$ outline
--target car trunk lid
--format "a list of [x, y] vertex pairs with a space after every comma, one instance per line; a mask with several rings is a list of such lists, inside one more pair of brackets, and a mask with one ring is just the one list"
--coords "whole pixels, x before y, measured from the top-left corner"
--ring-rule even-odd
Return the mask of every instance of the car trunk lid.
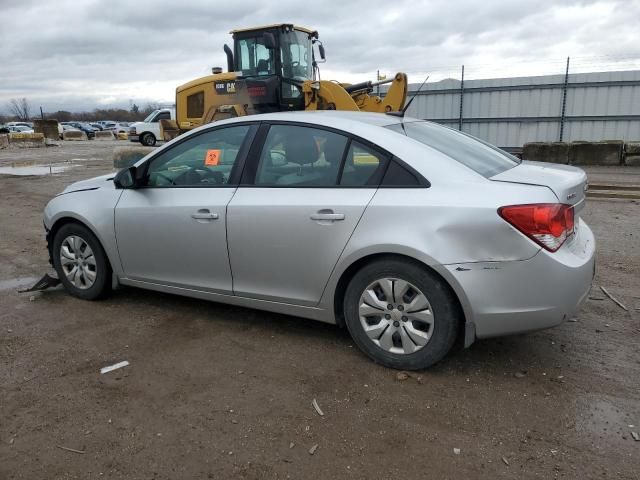
[[582, 170], [572, 166], [530, 161], [522, 161], [519, 165], [490, 178], [493, 181], [544, 186], [552, 190], [557, 197], [560, 203], [572, 205], [577, 214], [583, 207], [588, 183], [586, 173]]

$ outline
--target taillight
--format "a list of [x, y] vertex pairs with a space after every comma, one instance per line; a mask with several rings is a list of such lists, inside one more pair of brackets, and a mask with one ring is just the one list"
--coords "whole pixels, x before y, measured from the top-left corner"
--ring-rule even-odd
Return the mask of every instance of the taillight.
[[549, 251], [554, 252], [559, 249], [565, 241], [574, 231], [574, 210], [572, 206], [563, 204], [529, 204], [525, 205], [515, 205], [498, 208], [498, 214], [509, 223], [525, 235]]

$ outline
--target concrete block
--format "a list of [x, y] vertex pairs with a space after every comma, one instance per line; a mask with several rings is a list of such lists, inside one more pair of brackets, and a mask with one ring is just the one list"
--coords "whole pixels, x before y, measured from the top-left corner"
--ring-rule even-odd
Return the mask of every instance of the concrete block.
[[529, 160], [554, 163], [567, 164], [569, 159], [568, 155], [569, 149], [569, 144], [562, 142], [533, 142], [531, 143], [527, 143], [523, 146], [522, 157], [523, 160]]
[[83, 140], [87, 140], [87, 136], [85, 132], [79, 131], [65, 131], [63, 134], [63, 140], [78, 141]]
[[95, 140], [114, 140], [115, 138], [112, 132], [110, 131], [104, 130], [106, 131], [96, 131], [95, 134]]
[[56, 120], [39, 120], [37, 119], [33, 121], [35, 133], [42, 133], [46, 138], [54, 140], [59, 140], [58, 121]]
[[625, 153], [628, 155], [640, 155], [640, 142], [629, 142], [625, 143]]
[[7, 148], [9, 145], [9, 134], [0, 134], [0, 149]]
[[21, 148], [34, 148], [45, 147], [45, 136], [41, 133], [10, 133], [9, 136], [9, 142], [11, 146]]
[[132, 165], [151, 152], [155, 150], [155, 147], [131, 146], [126, 147], [117, 147], [114, 149], [113, 160], [113, 166], [116, 168], [126, 168]]
[[603, 142], [572, 142], [569, 147], [569, 163], [573, 165], [621, 165], [622, 161], [623, 148], [624, 144], [622, 141], [607, 141]]
[[118, 140], [128, 140], [128, 133], [124, 132], [118, 132], [117, 137]]
[[624, 165], [629, 166], [633, 166], [640, 167], [640, 153], [638, 154], [634, 154], [632, 155], [626, 154], [624, 158]]

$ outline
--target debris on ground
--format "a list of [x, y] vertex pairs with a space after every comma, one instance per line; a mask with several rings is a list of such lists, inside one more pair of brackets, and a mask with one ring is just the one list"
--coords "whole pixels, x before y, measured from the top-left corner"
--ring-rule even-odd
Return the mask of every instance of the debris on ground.
[[57, 447], [63, 450], [79, 454], [84, 454], [85, 452], [85, 450], [79, 450], [63, 446], [59, 445], [57, 445]]
[[453, 450], [454, 454], [459, 455], [461, 453], [461, 449], [459, 448], [453, 448]]
[[636, 432], [631, 432], [631, 434], [634, 440], [636, 441], [640, 441], [640, 435]]
[[618, 300], [614, 297], [602, 286], [600, 286], [600, 288], [607, 297], [609, 298], [620, 307], [626, 311], [628, 311], [628, 308]]
[[398, 372], [396, 376], [396, 379], [399, 381], [403, 381], [408, 379], [409, 377], [409, 375], [407, 373], [403, 372]]
[[509, 462], [505, 456], [502, 456], [502, 460], [504, 464], [505, 462], [505, 465], [509, 466], [510, 465]]
[[528, 371], [519, 371], [514, 373], [514, 377], [518, 378], [522, 378], [526, 376], [527, 372]]
[[312, 402], [312, 404], [318, 415], [323, 416], [325, 415], [319, 406], [316, 399], [314, 398]]
[[319, 446], [319, 444], [314, 444], [309, 450], [308, 452], [310, 455], [314, 455]]
[[129, 361], [123, 361], [113, 365], [101, 368], [100, 373], [103, 374], [110, 372], [117, 369], [125, 367], [129, 365]]
[[294, 442], [290, 442], [289, 446], [289, 450], [290, 449], [294, 448], [295, 444]]

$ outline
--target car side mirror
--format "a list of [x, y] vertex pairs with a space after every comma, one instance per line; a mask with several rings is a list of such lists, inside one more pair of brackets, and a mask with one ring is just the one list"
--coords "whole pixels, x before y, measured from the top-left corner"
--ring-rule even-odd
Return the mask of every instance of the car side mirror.
[[263, 35], [264, 44], [267, 49], [272, 50], [276, 48], [276, 43], [274, 34], [270, 32], [265, 32]]
[[132, 189], [136, 187], [136, 168], [137, 167], [134, 166], [121, 170], [116, 174], [113, 180], [114, 184], [117, 189]]
[[325, 55], [325, 51], [324, 47], [322, 43], [319, 43], [318, 47], [320, 56], [322, 60], [324, 60], [326, 59]]

